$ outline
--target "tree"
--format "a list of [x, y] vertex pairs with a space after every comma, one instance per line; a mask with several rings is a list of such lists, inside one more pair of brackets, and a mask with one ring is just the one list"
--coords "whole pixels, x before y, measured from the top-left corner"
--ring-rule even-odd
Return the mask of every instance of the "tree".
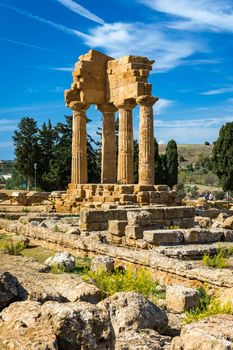
[[154, 139], [154, 183], [157, 185], [162, 184], [166, 184], [166, 159], [165, 155], [161, 156], [159, 154], [159, 147], [156, 139]]
[[134, 179], [134, 183], [138, 183], [138, 174], [139, 158], [139, 145], [137, 140], [135, 140], [133, 141], [134, 145], [134, 152], [133, 163]]
[[47, 126], [44, 122], [40, 130], [39, 128], [38, 137], [40, 155], [40, 159], [38, 161], [38, 183], [40, 187], [47, 191], [48, 191], [52, 190], [50, 180], [49, 182], [47, 176], [50, 169], [50, 163], [54, 160], [55, 150], [54, 148], [57, 137], [57, 135], [56, 131], [52, 126], [51, 122], [49, 119]]
[[215, 172], [219, 179], [221, 185], [224, 191], [233, 191], [233, 122], [227, 123], [221, 128], [218, 139], [214, 144], [213, 151], [213, 160], [214, 168]]
[[174, 140], [170, 140], [167, 145], [166, 150], [166, 158], [167, 178], [167, 184], [170, 188], [177, 184], [178, 182], [178, 156], [177, 145], [175, 141]]
[[38, 160], [39, 152], [37, 131], [38, 131], [36, 122], [33, 118], [27, 117], [23, 117], [18, 125], [18, 130], [14, 132], [13, 141], [15, 148], [15, 153], [16, 159], [15, 166], [21, 175], [24, 175], [26, 178], [26, 184], [27, 190], [30, 190], [30, 184], [31, 180], [34, 176], [34, 165]]
[[72, 149], [72, 116], [65, 116], [66, 123], [58, 123], [54, 129], [55, 133], [55, 140], [53, 148], [52, 157], [49, 162], [47, 171], [43, 177], [45, 182], [50, 185], [50, 190], [63, 190], [67, 188], [67, 184], [71, 181], [71, 171]]

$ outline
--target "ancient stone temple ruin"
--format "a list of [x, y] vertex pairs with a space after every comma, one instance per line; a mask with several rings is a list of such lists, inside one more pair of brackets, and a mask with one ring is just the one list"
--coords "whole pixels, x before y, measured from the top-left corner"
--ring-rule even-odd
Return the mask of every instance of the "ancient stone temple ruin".
[[[137, 56], [127, 56], [117, 59], [112, 58], [94, 50], [90, 50], [87, 54], [80, 56], [73, 73], [73, 82], [70, 89], [65, 91], [65, 98], [66, 104], [73, 112], [72, 161], [72, 169], [71, 182], [66, 193], [58, 203], [57, 209], [62, 208], [62, 210], [78, 207], [86, 200], [90, 203], [117, 202], [122, 204], [139, 203], [153, 203], [169, 205], [180, 204], [175, 199], [175, 193], [169, 192], [166, 186], [154, 187], [154, 129], [153, 106], [159, 98], [151, 96], [152, 86], [148, 82], [148, 76], [154, 62], [145, 57]], [[86, 112], [92, 103], [102, 114], [102, 150], [101, 185], [88, 184], [86, 125]], [[133, 110], [137, 104], [140, 108], [139, 139], [139, 165], [138, 172], [139, 184], [134, 185], [133, 168]], [[116, 151], [115, 114], [119, 110], [119, 125], [118, 152]], [[115, 158], [118, 153], [118, 159]]]

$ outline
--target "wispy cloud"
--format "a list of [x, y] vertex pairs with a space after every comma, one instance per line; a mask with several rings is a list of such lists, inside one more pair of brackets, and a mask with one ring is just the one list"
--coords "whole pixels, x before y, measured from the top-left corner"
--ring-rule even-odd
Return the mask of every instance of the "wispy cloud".
[[18, 45], [27, 47], [36, 49], [44, 51], [52, 52], [52, 50], [50, 49], [35, 45], [28, 43], [23, 42], [14, 40], [8, 38], [0, 37], [0, 41], [2, 41]]
[[[202, 46], [197, 41], [184, 40], [170, 36], [158, 26], [154, 24], [132, 23], [127, 23], [117, 22], [119, 23], [106, 24], [91, 29], [89, 34], [86, 34], [83, 38], [86, 45], [91, 47], [104, 49], [107, 54], [114, 57], [118, 57], [129, 54], [142, 55], [152, 58], [156, 57], [156, 71], [164, 72], [177, 66], [182, 64], [183, 60], [201, 49]], [[139, 40], [139, 38], [143, 38], [143, 40]]]
[[25, 91], [26, 93], [33, 94], [38, 92], [39, 90], [36, 88], [28, 87]]
[[[5, 5], [9, 8], [21, 14], [40, 22], [51, 26], [66, 33], [80, 38], [84, 41], [85, 45], [91, 48], [98, 48], [104, 50], [105, 53], [116, 58], [127, 54], [144, 55], [154, 59], [156, 54], [156, 70], [159, 72], [165, 72], [183, 63], [184, 59], [188, 58], [193, 54], [203, 49], [202, 45], [198, 42], [193, 40], [185, 40], [168, 34], [167, 29], [155, 24], [136, 23], [125, 23], [121, 22], [115, 23], [104, 23], [103, 25], [92, 28], [87, 34], [64, 26], [48, 20], [11, 6]], [[65, 70], [60, 68], [56, 70]], [[139, 38], [143, 38], [143, 40], [139, 40]]]
[[64, 88], [60, 86], [56, 86], [55, 88], [48, 90], [53, 93], [57, 93], [64, 92]]
[[167, 99], [159, 99], [159, 100], [154, 106], [154, 111], [155, 115], [160, 115], [164, 113], [170, 106], [174, 105], [175, 101]]
[[0, 142], [0, 149], [11, 149], [13, 145], [12, 142], [8, 141], [2, 141], [4, 142]]
[[58, 30], [59, 30], [68, 34], [70, 34], [81, 37], [86, 36], [83, 33], [54, 22], [38, 16], [36, 15], [34, 15], [27, 11], [24, 11], [16, 7], [12, 6], [2, 3], [0, 3], [0, 5], [12, 10], [20, 14], [24, 15], [41, 23], [43, 23], [51, 26]]
[[197, 0], [193, 1], [187, 0], [176, 0], [174, 4], [174, 0], [137, 0], [142, 3], [157, 11], [165, 13], [179, 19], [183, 19], [185, 20], [176, 21], [169, 26], [176, 29], [184, 29], [195, 30], [204, 29], [210, 31], [226, 31], [233, 32], [233, 8], [231, 0]]
[[90, 20], [100, 24], [104, 24], [105, 22], [104, 20], [88, 10], [79, 4], [71, 0], [56, 0], [70, 10]]
[[224, 87], [222, 88], [209, 90], [201, 93], [203, 95], [217, 95], [222, 94], [229, 93], [233, 92], [233, 86], [229, 86], [231, 87]]

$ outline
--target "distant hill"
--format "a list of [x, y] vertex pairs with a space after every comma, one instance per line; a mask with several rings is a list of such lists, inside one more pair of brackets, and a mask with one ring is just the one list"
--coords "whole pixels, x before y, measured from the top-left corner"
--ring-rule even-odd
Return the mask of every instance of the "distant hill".
[[[209, 145], [199, 144], [179, 144], [178, 147], [179, 163], [185, 165], [191, 164], [195, 164], [198, 160], [201, 154], [204, 157], [210, 157], [212, 156], [213, 144]], [[161, 144], [160, 146], [159, 144], [159, 150], [160, 154], [164, 154], [166, 149], [166, 145], [165, 144]]]

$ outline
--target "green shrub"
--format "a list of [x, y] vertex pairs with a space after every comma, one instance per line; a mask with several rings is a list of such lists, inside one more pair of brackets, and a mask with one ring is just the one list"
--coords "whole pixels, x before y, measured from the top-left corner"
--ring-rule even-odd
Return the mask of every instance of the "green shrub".
[[5, 241], [1, 244], [2, 250], [5, 254], [14, 255], [21, 255], [21, 253], [26, 247], [24, 243], [22, 242], [13, 242], [13, 240], [8, 240], [6, 241]]
[[228, 266], [228, 258], [233, 256], [233, 246], [229, 246], [227, 247], [222, 247], [218, 248], [217, 254], [213, 255], [215, 256], [205, 255], [203, 257], [203, 264], [210, 267], [222, 269]]
[[65, 271], [65, 266], [63, 265], [59, 265], [60, 264], [56, 265], [52, 265], [51, 268], [51, 269], [50, 271], [55, 274], [57, 274], [64, 273]]
[[29, 211], [30, 210], [26, 207], [24, 207], [22, 211], [25, 213], [28, 213]]
[[99, 270], [95, 272], [91, 271], [87, 272], [83, 277], [83, 281], [90, 282], [90, 280], [94, 280], [96, 285], [101, 291], [103, 298], [114, 294], [118, 292], [126, 291], [136, 291], [142, 294], [146, 297], [152, 299], [156, 297], [158, 293], [157, 294], [156, 288], [158, 284], [154, 281], [150, 272], [143, 268], [136, 270], [130, 268], [123, 272], [116, 269], [112, 273], [108, 273], [102, 270]]

